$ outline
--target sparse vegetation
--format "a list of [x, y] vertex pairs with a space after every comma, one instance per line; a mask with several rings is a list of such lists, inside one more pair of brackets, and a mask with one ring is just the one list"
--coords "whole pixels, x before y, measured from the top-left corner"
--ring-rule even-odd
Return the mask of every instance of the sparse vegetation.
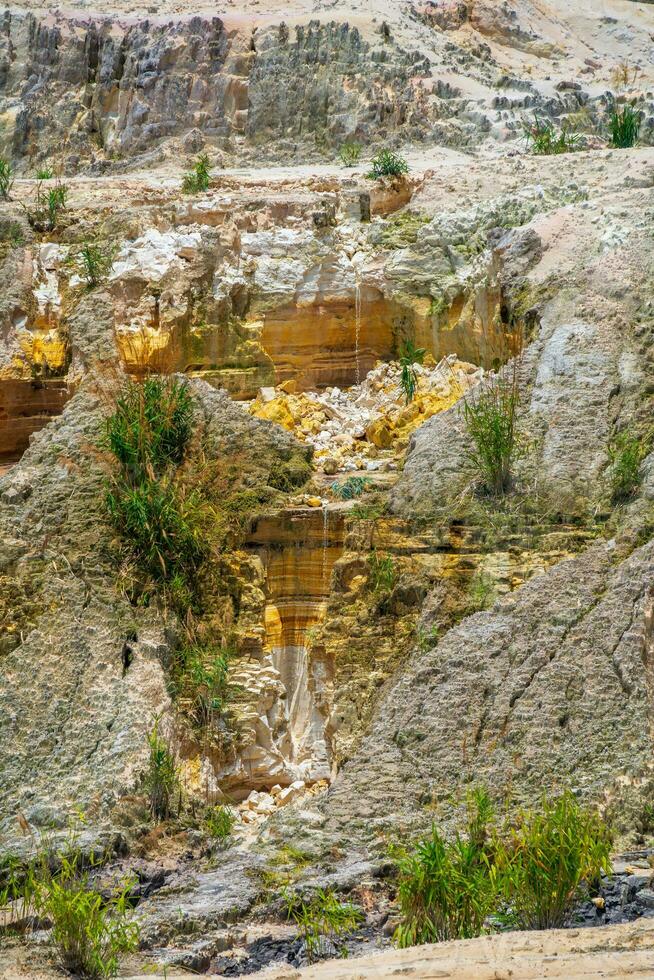
[[230, 840], [236, 820], [236, 816], [234, 812], [229, 806], [219, 805], [208, 810], [205, 815], [204, 820], [205, 827], [210, 836], [216, 839], [224, 845]]
[[522, 813], [497, 844], [496, 859], [505, 907], [504, 918], [515, 927], [523, 929], [559, 928], [565, 924], [573, 907], [589, 885], [599, 881], [600, 873], [610, 869], [611, 835], [606, 825], [596, 813], [581, 807], [569, 791], [554, 801], [543, 800], [541, 812], [530, 811]]
[[176, 655], [172, 670], [172, 687], [177, 699], [187, 700], [191, 705], [191, 716], [197, 727], [204, 730], [214, 728], [218, 722], [225, 720], [229, 701], [236, 688], [229, 680], [229, 663], [232, 653], [226, 648], [194, 644], [182, 646]]
[[492, 920], [523, 929], [560, 927], [566, 923], [575, 905], [608, 867], [612, 834], [596, 812], [582, 807], [569, 791], [552, 801], [544, 799], [539, 811], [524, 811], [498, 831], [488, 793], [480, 788], [469, 795], [466, 830], [448, 839], [434, 825], [431, 836], [419, 842], [413, 850], [395, 849], [399, 872], [398, 898], [402, 919], [395, 936], [400, 946], [477, 936], [492, 926]]
[[62, 852], [41, 835], [33, 837], [35, 850], [24, 862], [12, 857], [0, 862], [0, 906], [6, 923], [27, 928], [47, 926], [49, 930], [48, 938], [60, 967], [65, 972], [86, 980], [97, 980], [117, 976], [120, 957], [138, 947], [139, 929], [132, 917], [129, 897], [134, 883], [127, 879], [109, 896], [100, 894], [93, 886], [87, 866], [98, 862], [93, 855], [85, 859], [77, 845], [75, 835], [71, 835]]
[[617, 106], [611, 114], [610, 121], [611, 145], [616, 148], [629, 148], [634, 146], [638, 139], [641, 123], [641, 114], [631, 105], [625, 104], [621, 110]]
[[154, 578], [169, 583], [171, 597], [180, 596], [183, 602], [187, 601], [196, 572], [207, 552], [205, 527], [208, 516], [207, 506], [197, 491], [179, 486], [173, 480], [175, 468], [181, 461], [191, 431], [193, 404], [187, 385], [173, 378], [149, 377], [141, 384], [129, 382], [117, 398], [115, 411], [107, 421], [104, 444], [120, 463], [120, 471], [112, 480], [106, 491], [106, 506], [112, 522], [129, 544], [141, 568]]
[[498, 890], [496, 877], [493, 873], [489, 826], [492, 815], [492, 807], [487, 793], [480, 789], [469, 798], [467, 831], [464, 835], [457, 833], [450, 842], [433, 825], [431, 836], [419, 842], [412, 851], [399, 851], [399, 871], [398, 898], [402, 921], [394, 935], [399, 947], [456, 939], [471, 938], [482, 933], [486, 919], [497, 906]]
[[167, 819], [172, 811], [174, 797], [179, 791], [180, 787], [177, 764], [167, 741], [160, 733], [160, 716], [156, 716], [153, 721], [153, 725], [147, 736], [147, 740], [149, 752], [148, 767], [145, 777], [144, 785], [148, 794], [150, 810], [153, 819], [159, 821]]
[[331, 890], [320, 889], [309, 901], [302, 901], [298, 896], [286, 893], [287, 918], [295, 922], [305, 946], [307, 958], [311, 964], [321, 957], [332, 955], [334, 946], [340, 956], [347, 956], [347, 950], [342, 940], [362, 924], [364, 917], [360, 908], [352, 902], [341, 902]]
[[468, 454], [487, 492], [497, 495], [505, 494], [510, 488], [512, 480], [512, 465], [517, 452], [517, 415], [519, 399], [515, 361], [511, 375], [502, 372], [483, 382], [464, 399], [463, 406], [463, 416], [465, 427], [472, 444]]
[[115, 250], [108, 246], [85, 243], [80, 248], [73, 251], [69, 257], [69, 263], [76, 268], [89, 289], [93, 288], [106, 278], [112, 269]]
[[36, 171], [36, 179], [40, 181], [53, 179], [54, 173], [50, 166], [45, 166]]
[[416, 391], [418, 382], [417, 375], [415, 368], [415, 364], [422, 364], [426, 353], [426, 349], [415, 347], [412, 341], [406, 340], [402, 346], [399, 361], [401, 369], [400, 387], [405, 396], [405, 400], [407, 405], [412, 402]]
[[339, 156], [344, 166], [349, 168], [356, 166], [361, 157], [362, 151], [361, 145], [355, 141], [348, 141], [341, 145], [339, 152]]
[[52, 232], [58, 227], [62, 213], [67, 209], [68, 187], [57, 180], [54, 186], [44, 189], [42, 180], [38, 180], [36, 185], [35, 196], [35, 204], [31, 207], [24, 207], [31, 227], [40, 232]]
[[540, 120], [536, 117], [533, 123], [525, 127], [524, 132], [527, 141], [536, 155], [554, 155], [572, 152], [579, 148], [581, 137], [577, 134], [567, 129], [565, 124], [558, 133], [552, 122]]
[[331, 486], [332, 493], [340, 500], [351, 500], [361, 496], [371, 484], [372, 481], [369, 478], [357, 476], [350, 476], [342, 483], [335, 481]]
[[374, 156], [371, 162], [371, 169], [366, 176], [371, 179], [377, 179], [387, 176], [400, 176], [408, 173], [409, 168], [406, 160], [401, 156], [387, 149], [383, 149]]
[[479, 569], [473, 576], [471, 580], [469, 594], [470, 612], [484, 611], [492, 605], [495, 595], [495, 588], [492, 578], [487, 574]]
[[10, 194], [14, 181], [13, 169], [7, 159], [3, 157], [0, 157], [0, 197], [7, 202], [10, 198]]
[[626, 501], [633, 497], [639, 487], [641, 480], [640, 467], [648, 451], [646, 440], [642, 440], [635, 434], [629, 431], [625, 431], [615, 435], [609, 447], [609, 476], [612, 502], [617, 503]]
[[104, 977], [116, 977], [121, 956], [138, 948], [139, 930], [132, 918], [129, 897], [132, 885], [128, 883], [108, 900], [90, 887], [88, 874], [79, 869], [80, 855], [64, 858], [60, 869], [54, 874], [46, 873], [37, 886], [35, 904], [40, 915], [51, 922], [51, 941], [62, 969], [75, 976], [93, 980]]
[[368, 557], [369, 583], [371, 590], [376, 593], [388, 593], [392, 591], [398, 579], [398, 571], [394, 559], [389, 555], [383, 555], [373, 550]]
[[206, 154], [201, 154], [194, 163], [193, 170], [184, 176], [182, 184], [182, 192], [192, 194], [203, 192], [209, 188], [210, 182], [209, 159]]

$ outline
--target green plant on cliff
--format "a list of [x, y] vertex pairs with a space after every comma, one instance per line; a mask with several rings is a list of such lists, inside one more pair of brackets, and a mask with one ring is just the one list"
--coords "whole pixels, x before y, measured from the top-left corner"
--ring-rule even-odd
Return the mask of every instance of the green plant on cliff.
[[408, 173], [409, 167], [407, 161], [401, 156], [388, 149], [382, 149], [373, 158], [371, 162], [371, 168], [366, 176], [371, 179], [377, 179], [387, 176], [400, 176]]
[[142, 570], [155, 579], [166, 582], [173, 588], [171, 598], [178, 596], [186, 603], [197, 571], [208, 551], [207, 527], [211, 519], [210, 509], [198, 490], [175, 482], [175, 469], [182, 461], [192, 426], [193, 402], [186, 383], [173, 378], [150, 377], [140, 384], [128, 382], [118, 396], [114, 413], [107, 420], [103, 444], [119, 462], [119, 472], [113, 476], [107, 488], [105, 497], [108, 513], [114, 525], [129, 544]]
[[185, 175], [182, 182], [182, 192], [192, 194], [206, 191], [209, 187], [210, 183], [209, 159], [206, 154], [201, 154], [196, 160], [193, 166], [193, 170]]
[[26, 213], [29, 224], [35, 230], [41, 232], [52, 232], [58, 227], [62, 213], [67, 209], [68, 187], [57, 180], [54, 186], [45, 189], [42, 180], [38, 180], [36, 186], [34, 204], [29, 206], [22, 205]]
[[172, 813], [174, 796], [180, 793], [179, 773], [175, 759], [168, 742], [161, 734], [160, 727], [161, 716], [157, 715], [153, 720], [153, 726], [146, 736], [149, 751], [148, 760], [148, 766], [144, 780], [144, 786], [148, 794], [150, 810], [153, 818], [158, 821], [167, 819]]
[[209, 835], [214, 838], [223, 845], [226, 845], [230, 840], [236, 820], [236, 815], [233, 809], [224, 805], [219, 805], [208, 809], [204, 816], [204, 825]]
[[347, 949], [343, 942], [344, 938], [358, 929], [364, 920], [362, 910], [352, 902], [341, 902], [330, 889], [320, 889], [307, 902], [286, 890], [285, 895], [287, 918], [295, 922], [304, 945], [308, 961], [312, 963], [325, 955], [333, 955], [332, 950], [335, 945], [340, 956], [347, 956]]
[[14, 181], [13, 170], [8, 160], [3, 157], [0, 157], [0, 197], [7, 202], [10, 198], [10, 194]]
[[497, 876], [493, 869], [493, 855], [490, 828], [493, 812], [488, 794], [482, 789], [469, 796], [467, 828], [465, 834], [457, 833], [449, 841], [434, 824], [430, 836], [418, 842], [413, 850], [400, 849], [394, 853], [399, 865], [398, 900], [402, 920], [394, 935], [400, 947], [447, 940], [471, 938], [483, 933], [486, 919], [497, 908], [498, 896]]
[[407, 405], [413, 400], [417, 387], [418, 380], [415, 365], [422, 364], [426, 353], [426, 349], [415, 347], [412, 341], [406, 340], [402, 346], [399, 359], [401, 370], [400, 387], [405, 396], [405, 400]]
[[383, 555], [373, 550], [368, 557], [369, 585], [372, 591], [378, 594], [390, 593], [397, 583], [398, 573], [394, 559], [389, 555]]
[[515, 360], [509, 373], [504, 371], [480, 383], [463, 401], [463, 421], [471, 443], [468, 456], [475, 468], [487, 492], [500, 496], [510, 489], [512, 478], [512, 467], [518, 448], [517, 417], [519, 397]]
[[117, 976], [121, 956], [138, 949], [139, 929], [133, 918], [129, 898], [133, 883], [127, 882], [108, 898], [93, 890], [87, 872], [81, 870], [79, 853], [64, 857], [59, 869], [53, 873], [46, 870], [36, 889], [35, 905], [40, 916], [51, 923], [50, 938], [61, 968], [67, 973], [90, 980]]
[[360, 159], [362, 152], [362, 147], [357, 141], [347, 141], [342, 144], [339, 150], [339, 156], [344, 166], [348, 168], [356, 166]]
[[611, 114], [609, 124], [611, 139], [611, 145], [616, 148], [629, 148], [635, 145], [639, 136], [642, 116], [631, 104], [625, 104], [622, 109], [616, 107]]
[[615, 435], [610, 443], [608, 451], [609, 459], [609, 475], [612, 503], [625, 502], [635, 495], [641, 481], [641, 465], [648, 451], [648, 440], [641, 440], [636, 434], [629, 431], [625, 431]]
[[579, 147], [580, 139], [579, 135], [568, 130], [565, 126], [557, 133], [551, 121], [538, 120], [537, 116], [532, 124], [525, 126], [524, 131], [525, 138], [532, 148], [535, 155], [556, 155], [574, 151]]
[[234, 653], [225, 647], [204, 646], [197, 644], [184, 645], [177, 651], [172, 669], [171, 686], [177, 700], [190, 702], [192, 720], [201, 729], [208, 729], [221, 721], [226, 721], [229, 702], [239, 688], [229, 680], [229, 665]]
[[570, 792], [565, 792], [557, 800], [542, 800], [541, 811], [523, 811], [496, 842], [495, 859], [502, 897], [505, 903], [504, 919], [514, 927], [525, 929], [561, 928], [565, 924], [575, 904], [593, 884], [598, 883], [601, 873], [610, 871], [611, 832], [597, 813], [581, 806]]
[[70, 253], [67, 262], [75, 268], [90, 290], [94, 288], [108, 276], [112, 269], [115, 249], [111, 247], [85, 243], [82, 246]]

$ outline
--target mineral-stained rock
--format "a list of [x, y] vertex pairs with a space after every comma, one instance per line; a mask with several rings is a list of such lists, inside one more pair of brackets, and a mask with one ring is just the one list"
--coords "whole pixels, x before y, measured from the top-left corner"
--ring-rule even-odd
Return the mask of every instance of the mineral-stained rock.
[[[84, 809], [96, 828], [107, 822], [119, 799], [138, 786], [146, 755], [145, 734], [157, 713], [166, 712], [165, 729], [171, 733], [170, 702], [163, 673], [177, 639], [178, 626], [161, 611], [131, 605], [117, 585], [119, 551], [103, 504], [105, 468], [98, 445], [103, 419], [111, 404], [109, 382], [88, 382], [67, 405], [59, 419], [36, 435], [24, 457], [0, 482], [0, 620], [4, 625], [2, 668], [0, 675], [0, 730], [13, 749], [3, 757], [0, 797], [0, 823], [4, 834], [16, 834], [18, 812], [36, 827], [64, 827], [76, 808]], [[224, 394], [194, 381], [199, 426], [203, 432], [206, 453], [228, 458], [247, 444], [251, 474], [265, 475], [278, 457], [309, 453], [284, 431], [249, 417]]]

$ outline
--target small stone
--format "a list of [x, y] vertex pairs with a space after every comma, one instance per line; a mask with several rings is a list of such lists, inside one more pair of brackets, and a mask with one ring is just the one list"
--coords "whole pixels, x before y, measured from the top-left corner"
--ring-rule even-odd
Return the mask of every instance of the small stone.
[[305, 503], [307, 507], [317, 508], [322, 507], [322, 498], [315, 496], [307, 496], [305, 499]]
[[323, 472], [327, 475], [333, 475], [337, 473], [338, 469], [338, 461], [333, 457], [328, 457], [323, 460], [322, 466]]
[[276, 391], [274, 387], [263, 387], [259, 389], [259, 396], [260, 400], [264, 403], [268, 403], [274, 401], [276, 395]]

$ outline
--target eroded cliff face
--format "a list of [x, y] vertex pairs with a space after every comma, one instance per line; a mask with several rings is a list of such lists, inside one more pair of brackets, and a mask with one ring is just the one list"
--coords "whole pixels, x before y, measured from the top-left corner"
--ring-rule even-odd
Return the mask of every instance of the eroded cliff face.
[[[612, 816], [619, 835], [639, 841], [652, 790], [652, 388], [654, 160], [651, 141], [651, 15], [640, 5], [608, 0], [601, 16], [592, 4], [457, 2], [375, 4], [363, 14], [338, 1], [327, 11], [298, 3], [246, 3], [188, 17], [164, 3], [153, 11], [7, 10], [0, 35], [0, 145], [19, 173], [0, 214], [0, 734], [14, 749], [2, 772], [0, 830], [16, 845], [18, 812], [35, 828], [63, 827], [76, 806], [85, 809], [91, 838], [109, 829], [146, 857], [166, 855], [169, 884], [139, 909], [144, 947], [171, 962], [205, 970], [235, 944], [259, 965], [246, 924], [255, 906], [272, 909], [267, 881], [350, 888], [383, 872], [387, 837], [454, 820], [454, 802], [475, 782], [519, 807], [567, 785]], [[175, 372], [186, 377], [196, 406], [190, 460], [212, 473], [220, 540], [202, 577], [202, 611], [174, 612], [163, 593], [139, 594], [129, 586], [128, 544], [112, 530], [103, 498], [108, 465], [101, 438], [103, 422], [124, 379]], [[143, 781], [148, 733], [155, 716], [175, 753], [191, 820], [216, 801], [230, 801], [238, 815], [235, 846], [216, 868], [199, 867], [203, 831], [170, 824], [171, 845], [148, 833]], [[520, 441], [510, 493], [500, 501], [479, 491], [462, 407], [491, 370], [515, 364]], [[174, 664], [193, 618], [193, 636], [229, 645], [230, 700], [216, 727], [198, 725], [192, 695], [174, 688]], [[518, 137], [534, 114], [587, 132], [584, 150], [559, 156], [535, 156]], [[621, 432], [638, 436], [644, 449], [634, 494], [619, 505], [611, 494], [612, 455]], [[33, 220], [35, 170], [48, 162], [67, 186], [66, 206], [49, 232]], [[617, 151], [605, 145], [607, 111], [629, 100], [642, 112], [641, 146]], [[408, 175], [371, 181], [369, 157], [383, 143], [407, 154]], [[106, 247], [112, 259], [96, 283], [83, 280], [78, 249], [89, 242]], [[206, 192], [181, 194], [182, 172], [206, 149], [212, 174]], [[348, 169], [332, 162], [349, 138], [364, 143], [363, 161]], [[401, 355], [420, 347], [412, 398], [402, 386]]]

